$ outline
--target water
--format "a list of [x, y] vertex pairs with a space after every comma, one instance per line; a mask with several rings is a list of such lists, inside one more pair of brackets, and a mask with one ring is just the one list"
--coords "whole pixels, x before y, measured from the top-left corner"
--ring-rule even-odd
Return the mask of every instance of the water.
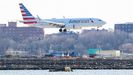
[[133, 70], [75, 70], [72, 72], [50, 72], [47, 70], [0, 70], [0, 75], [133, 75]]

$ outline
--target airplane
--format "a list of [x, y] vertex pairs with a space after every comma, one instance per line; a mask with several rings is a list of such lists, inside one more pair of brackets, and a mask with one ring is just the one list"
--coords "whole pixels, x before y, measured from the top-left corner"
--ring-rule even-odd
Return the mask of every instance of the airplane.
[[54, 18], [50, 19], [40, 19], [39, 17], [35, 18], [23, 4], [24, 3], [19, 3], [19, 5], [23, 19], [23, 21], [19, 21], [25, 24], [27, 24], [32, 27], [48, 28], [59, 28], [59, 32], [67, 32], [67, 29], [81, 29], [83, 27], [100, 27], [105, 24], [106, 24], [106, 22], [100, 19], [96, 18], [66, 18], [58, 19]]

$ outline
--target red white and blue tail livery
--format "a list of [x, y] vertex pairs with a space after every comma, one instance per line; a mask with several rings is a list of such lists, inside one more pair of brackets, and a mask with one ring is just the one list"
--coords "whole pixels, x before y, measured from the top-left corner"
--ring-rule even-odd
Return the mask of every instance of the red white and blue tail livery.
[[19, 4], [22, 16], [24, 21], [22, 22], [25, 24], [36, 24], [37, 23], [37, 19], [32, 15], [22, 3]]
[[52, 19], [45, 19], [35, 18], [28, 10], [22, 3], [19, 3], [20, 9], [22, 14], [23, 20], [22, 22], [25, 24], [27, 24], [33, 27], [48, 28], [60, 28], [59, 30], [60, 32], [64, 31], [64, 32], [68, 30], [66, 29], [78, 29], [84, 27], [100, 27], [106, 23], [100, 19], [96, 18], [69, 18], [55, 19], [56, 18]]

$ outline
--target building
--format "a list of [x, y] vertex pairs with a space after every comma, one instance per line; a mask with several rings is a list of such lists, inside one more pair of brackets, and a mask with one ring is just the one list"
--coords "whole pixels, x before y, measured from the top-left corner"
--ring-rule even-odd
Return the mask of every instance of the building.
[[8, 49], [5, 53], [5, 56], [10, 57], [25, 57], [29, 55], [28, 51], [20, 51], [12, 49]]
[[94, 57], [92, 58], [97, 57], [111, 57], [109, 58], [116, 57], [120, 57], [120, 53], [121, 55], [120, 50], [107, 50], [95, 49], [91, 48], [93, 49], [88, 49], [89, 58], [90, 57]]
[[8, 22], [8, 27], [17, 27], [17, 22]]
[[92, 49], [88, 49], [88, 51], [89, 57], [95, 58], [94, 57], [98, 54], [96, 52], [100, 49], [96, 49], [90, 48]]
[[133, 31], [133, 23], [123, 23], [119, 24], [115, 24], [115, 29], [114, 27], [115, 31], [118, 30], [123, 31], [128, 33], [132, 33]]
[[98, 50], [97, 49], [96, 54], [101, 56], [104, 57], [120, 57], [120, 53], [121, 55], [120, 50]]
[[6, 24], [0, 24], [0, 27], [6, 27]]
[[5, 26], [5, 24], [2, 24], [2, 26], [0, 26], [0, 34], [4, 34], [2, 35], [9, 37], [14, 40], [17, 41], [21, 41], [28, 38], [41, 40], [42, 39], [44, 38], [44, 30], [42, 28], [32, 27], [17, 27], [17, 23], [15, 22], [8, 22], [8, 26]]

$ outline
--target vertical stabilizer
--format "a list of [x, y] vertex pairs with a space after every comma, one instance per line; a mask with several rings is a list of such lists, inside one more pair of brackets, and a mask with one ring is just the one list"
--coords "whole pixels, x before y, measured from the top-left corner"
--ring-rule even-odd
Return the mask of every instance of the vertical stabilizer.
[[26, 24], [36, 24], [37, 22], [37, 20], [28, 10], [22, 3], [19, 3], [20, 8], [23, 19], [23, 23]]

